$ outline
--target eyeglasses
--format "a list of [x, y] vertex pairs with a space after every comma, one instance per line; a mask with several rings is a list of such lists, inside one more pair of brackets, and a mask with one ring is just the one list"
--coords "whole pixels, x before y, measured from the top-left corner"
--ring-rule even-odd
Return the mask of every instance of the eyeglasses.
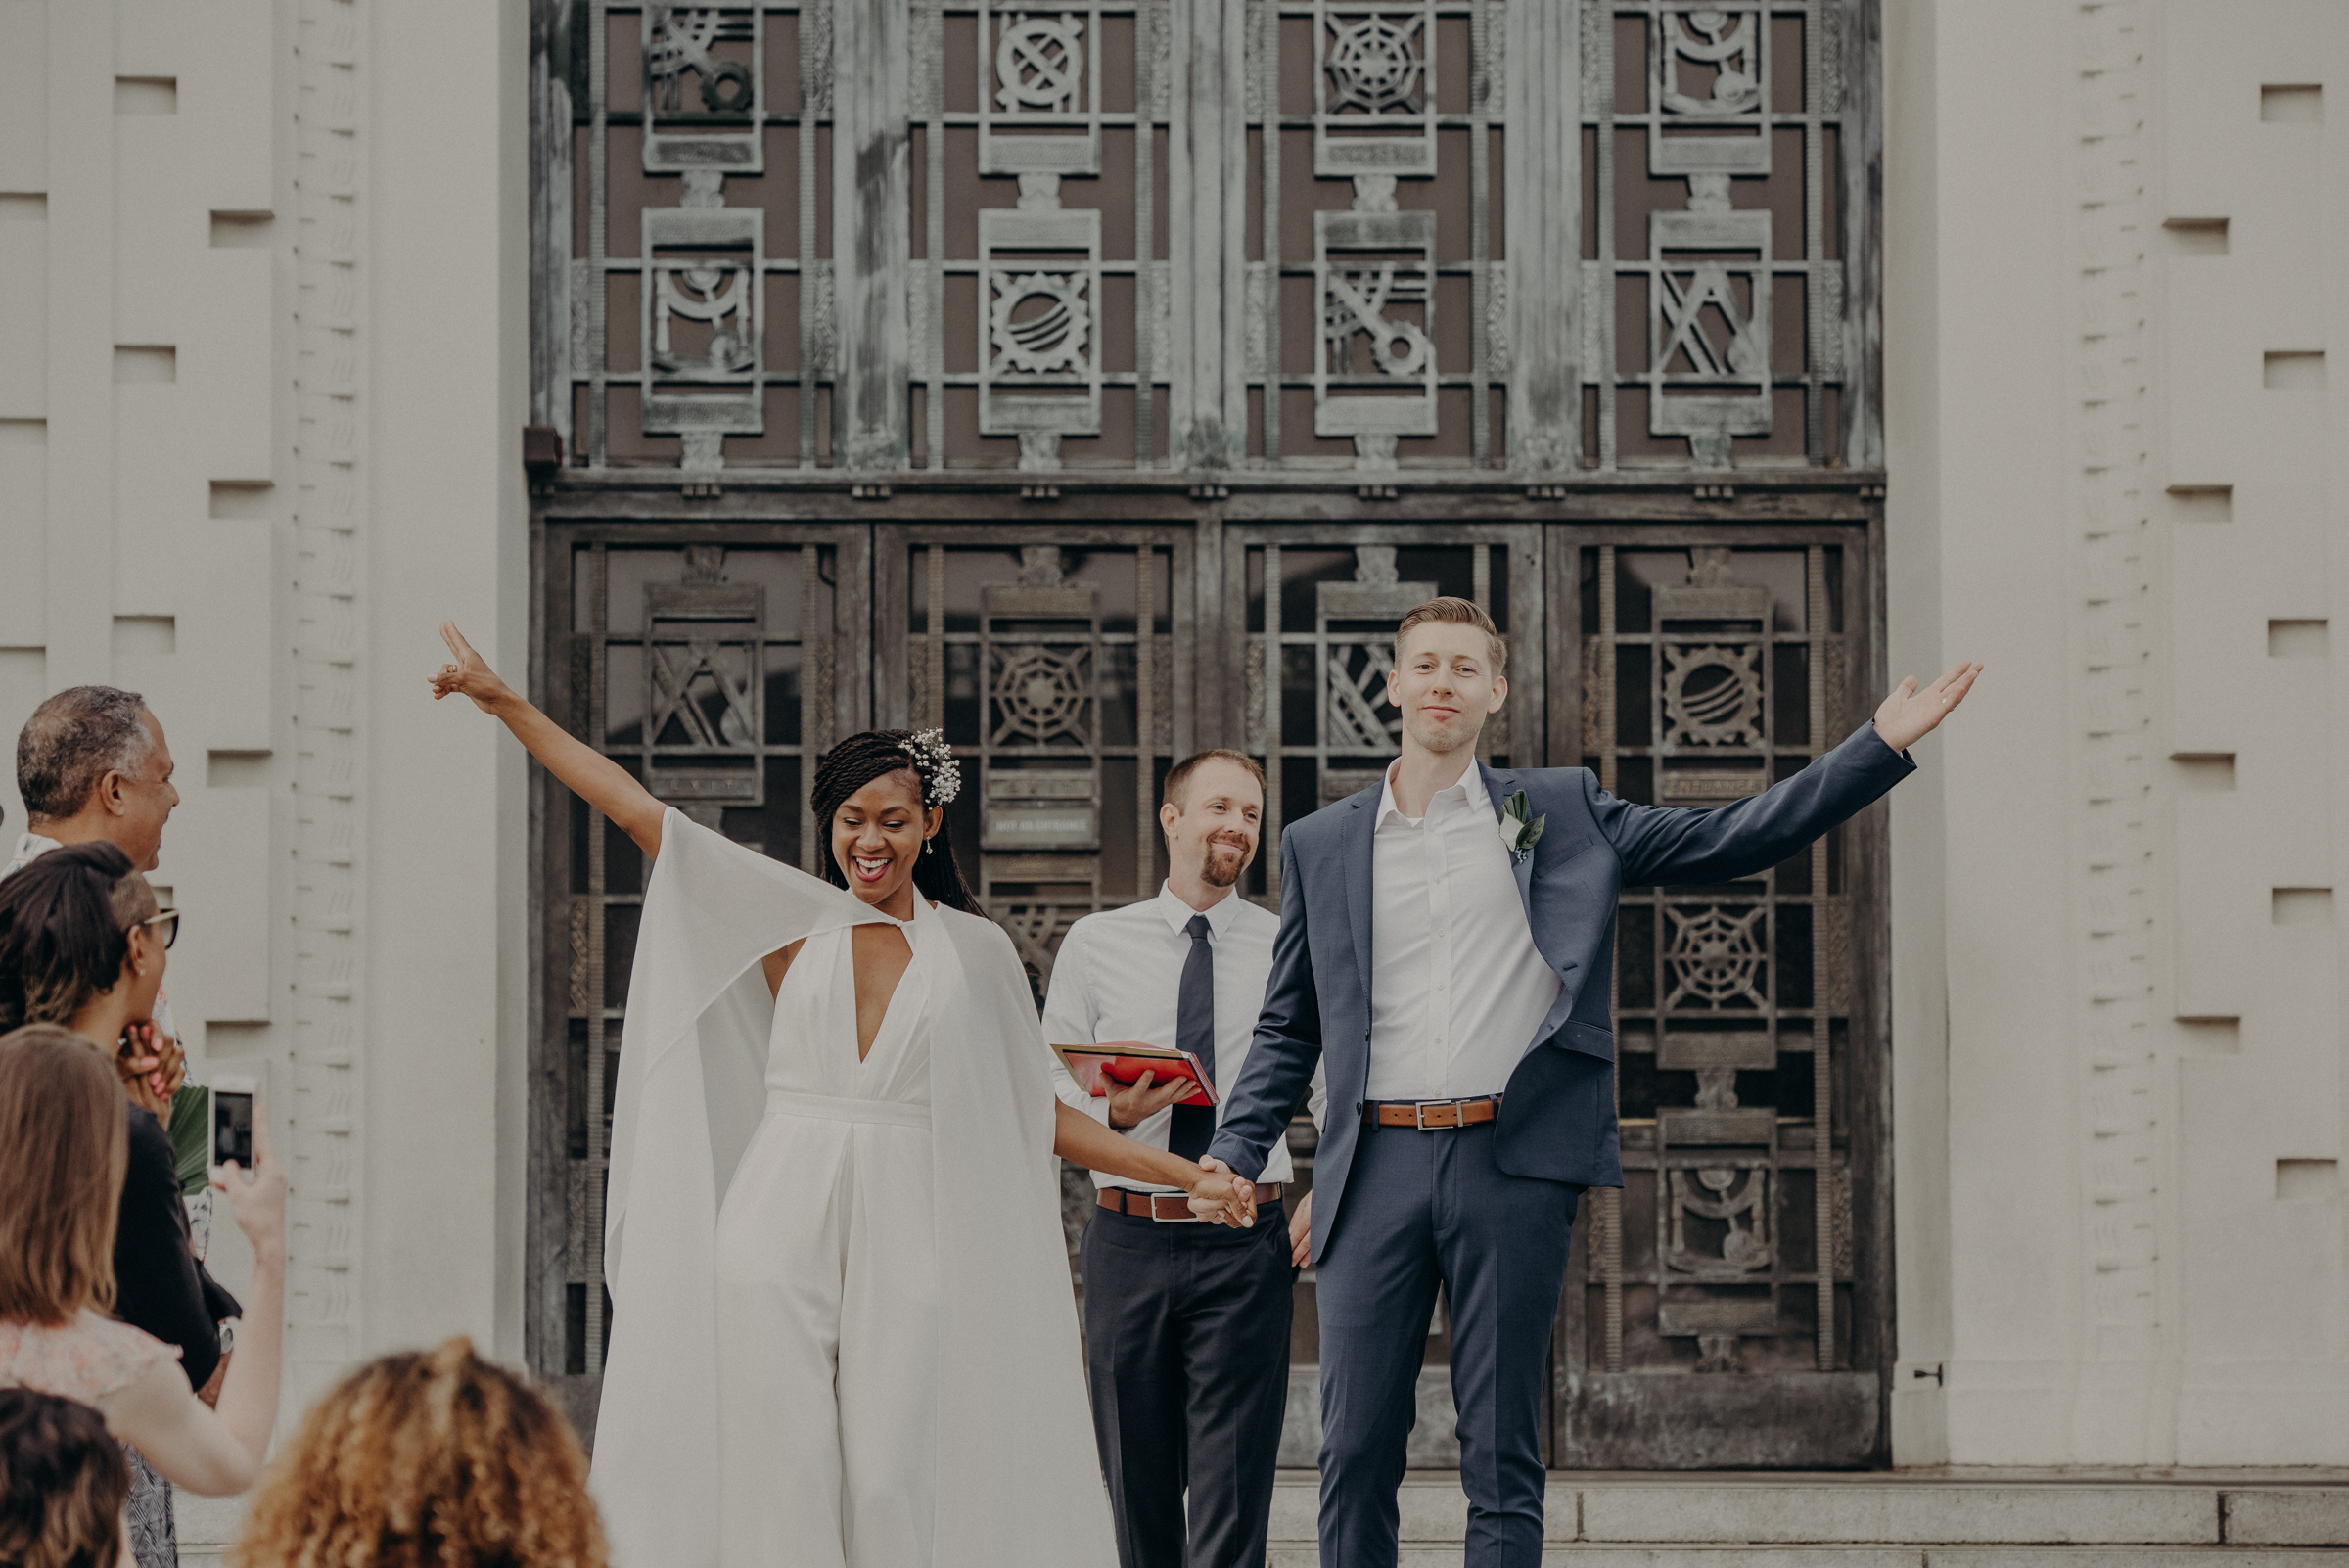
[[134, 924], [134, 929], [141, 926], [156, 928], [155, 934], [164, 948], [169, 949], [175, 941], [181, 913], [175, 908], [162, 908], [158, 914]]

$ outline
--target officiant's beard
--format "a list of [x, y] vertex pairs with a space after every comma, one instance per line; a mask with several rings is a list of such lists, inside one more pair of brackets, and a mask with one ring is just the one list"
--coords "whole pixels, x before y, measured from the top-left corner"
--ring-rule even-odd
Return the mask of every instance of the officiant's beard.
[[1227, 888], [1235, 885], [1253, 858], [1253, 852], [1227, 840], [1209, 839], [1202, 848], [1201, 879], [1211, 887]]

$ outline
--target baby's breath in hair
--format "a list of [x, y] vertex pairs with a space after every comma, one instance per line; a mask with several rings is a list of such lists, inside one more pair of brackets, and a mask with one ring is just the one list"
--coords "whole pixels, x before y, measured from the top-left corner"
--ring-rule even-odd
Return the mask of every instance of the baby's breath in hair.
[[923, 779], [925, 805], [941, 807], [948, 805], [958, 797], [961, 780], [959, 764], [941, 729], [933, 727], [912, 732], [902, 744], [914, 761], [916, 769]]

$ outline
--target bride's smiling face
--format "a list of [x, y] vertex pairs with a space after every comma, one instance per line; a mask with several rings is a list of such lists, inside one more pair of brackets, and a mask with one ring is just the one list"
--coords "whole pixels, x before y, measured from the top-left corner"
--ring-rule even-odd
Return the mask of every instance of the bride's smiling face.
[[832, 852], [855, 897], [873, 905], [889, 905], [899, 901], [899, 894], [908, 886], [926, 838], [937, 830], [943, 814], [937, 807], [923, 809], [918, 775], [908, 767], [877, 777], [848, 798], [835, 812], [831, 824]]

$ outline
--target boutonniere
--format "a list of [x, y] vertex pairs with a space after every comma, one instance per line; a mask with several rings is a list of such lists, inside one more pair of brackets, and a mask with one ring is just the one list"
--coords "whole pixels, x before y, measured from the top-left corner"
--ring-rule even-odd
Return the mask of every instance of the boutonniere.
[[1531, 854], [1544, 828], [1546, 816], [1530, 816], [1530, 801], [1524, 791], [1517, 791], [1506, 799], [1498, 826], [1501, 843], [1510, 855], [1512, 863], [1521, 862]]

